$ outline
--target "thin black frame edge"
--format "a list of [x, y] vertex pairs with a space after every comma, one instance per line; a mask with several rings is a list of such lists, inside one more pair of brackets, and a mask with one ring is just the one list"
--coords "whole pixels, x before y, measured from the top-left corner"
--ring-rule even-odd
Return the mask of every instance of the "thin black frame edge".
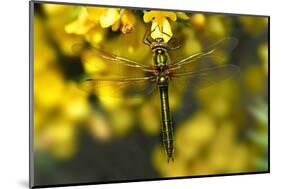
[[267, 17], [268, 21], [268, 100], [267, 98], [268, 102], [268, 153], [267, 151], [268, 159], [268, 173], [270, 173], [270, 38], [271, 40], [270, 35], [270, 16]]
[[34, 30], [34, 1], [29, 1], [29, 188], [33, 188], [35, 186], [34, 183], [34, 162], [33, 143], [33, 111], [34, 113], [33, 108], [33, 57], [34, 59], [33, 53], [34, 49], [33, 44]]
[[[58, 187], [81, 186], [86, 185], [109, 184], [119, 183], [142, 182], [154, 181], [171, 180], [181, 179], [200, 178], [219, 177], [230, 176], [249, 175], [266, 174], [270, 174], [270, 16], [268, 15], [239, 14], [234, 13], [214, 12], [196, 11], [173, 9], [168, 9], [137, 7], [131, 7], [116, 5], [112, 5], [90, 4], [86, 3], [64, 2], [46, 1], [34, 0], [30, 0], [29, 3], [29, 66], [29, 127], [29, 188], [39, 188]], [[160, 178], [153, 178], [144, 180], [140, 179], [124, 180], [113, 181], [107, 182], [97, 182], [75, 183], [65, 184], [43, 185], [35, 185], [34, 180], [34, 165], [33, 142], [33, 69], [34, 59], [33, 53], [34, 49], [33, 45], [34, 25], [34, 3], [45, 4], [52, 4], [75, 5], [89, 6], [106, 7], [112, 7], [127, 8], [145, 10], [150, 9], [159, 10], [182, 11], [194, 13], [215, 14], [221, 14], [233, 16], [247, 16], [266, 17], [268, 20], [268, 83], [268, 169], [265, 171], [252, 172], [230, 173], [220, 174], [206, 175], [186, 176], [182, 177]]]

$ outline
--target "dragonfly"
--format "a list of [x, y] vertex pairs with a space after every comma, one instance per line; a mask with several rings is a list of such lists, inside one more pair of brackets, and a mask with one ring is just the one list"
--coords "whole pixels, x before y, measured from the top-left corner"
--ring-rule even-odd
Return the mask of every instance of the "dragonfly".
[[[169, 100], [169, 94], [174, 92], [178, 88], [183, 88], [187, 85], [189, 88], [198, 89], [207, 87], [215, 83], [229, 78], [239, 73], [239, 67], [232, 64], [214, 64], [214, 59], [218, 62], [221, 58], [215, 53], [221, 50], [230, 52], [237, 44], [237, 39], [231, 37], [225, 38], [219, 41], [197, 53], [181, 58], [174, 62], [171, 60], [170, 51], [180, 48], [180, 46], [175, 38], [171, 38], [168, 42], [164, 42], [163, 38], [159, 38], [153, 39], [148, 31], [143, 38], [143, 43], [150, 47], [153, 59], [153, 65], [149, 65], [110, 53], [103, 51], [88, 44], [82, 46], [94, 52], [97, 52], [98, 56], [105, 60], [104, 64], [107, 64], [111, 74], [107, 74], [103, 73], [90, 76], [83, 80], [83, 84], [87, 90], [94, 93], [100, 88], [106, 86], [110, 86], [116, 90], [108, 96], [115, 96], [122, 92], [122, 96], [127, 98], [136, 94], [147, 95], [151, 94], [158, 89], [158, 93], [160, 97], [162, 130], [162, 143], [169, 163], [170, 160], [174, 161], [174, 142], [173, 129], [174, 127], [171, 114]], [[78, 49], [77, 47], [82, 45], [75, 45], [73, 49]]]

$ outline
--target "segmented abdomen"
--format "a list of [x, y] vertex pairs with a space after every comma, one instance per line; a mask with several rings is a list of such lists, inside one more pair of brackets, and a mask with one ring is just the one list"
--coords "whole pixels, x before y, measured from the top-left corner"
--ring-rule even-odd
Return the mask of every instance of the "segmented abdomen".
[[168, 162], [170, 159], [173, 160], [173, 153], [174, 149], [173, 142], [173, 129], [171, 117], [170, 112], [169, 104], [168, 89], [168, 85], [163, 85], [165, 86], [159, 86], [160, 97], [161, 101], [161, 107], [162, 125], [162, 138], [165, 151], [168, 157]]

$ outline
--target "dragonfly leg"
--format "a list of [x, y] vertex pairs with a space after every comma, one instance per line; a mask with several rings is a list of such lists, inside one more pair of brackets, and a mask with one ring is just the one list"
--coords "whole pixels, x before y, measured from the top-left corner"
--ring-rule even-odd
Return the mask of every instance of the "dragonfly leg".
[[143, 43], [146, 45], [150, 46], [153, 40], [150, 35], [152, 33], [148, 30], [150, 30], [150, 25], [146, 30], [145, 34], [143, 38]]
[[[169, 40], [168, 45], [168, 49], [170, 50], [174, 50], [178, 49], [183, 45], [181, 44], [180, 44], [178, 40], [175, 38], [173, 37]], [[175, 42], [174, 43], [177, 43], [175, 44], [173, 44], [173, 42], [174, 40]]]

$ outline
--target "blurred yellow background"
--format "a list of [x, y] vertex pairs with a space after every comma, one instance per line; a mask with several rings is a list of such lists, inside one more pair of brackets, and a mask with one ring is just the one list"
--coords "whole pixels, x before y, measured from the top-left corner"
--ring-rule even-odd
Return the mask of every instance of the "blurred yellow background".
[[[175, 12], [116, 8], [108, 8], [36, 3], [34, 18], [34, 131], [35, 167], [35, 183], [42, 185], [47, 184], [64, 184], [88, 182], [104, 182], [122, 180], [147, 179], [171, 177], [221, 174], [268, 171], [268, 21], [267, 17]], [[203, 90], [182, 92], [170, 97], [170, 102], [175, 128], [175, 161], [168, 163], [161, 142], [160, 102], [157, 89], [153, 95], [130, 99], [119, 96], [119, 98], [108, 98], [105, 94], [115, 94], [116, 90], [110, 86], [104, 86], [96, 89], [94, 93], [88, 93], [80, 89], [80, 79], [86, 73], [99, 76], [110, 74], [115, 71], [96, 54], [88, 50], [73, 52], [73, 45], [86, 41], [93, 46], [152, 66], [151, 49], [143, 44], [142, 39], [150, 22], [152, 26], [159, 25], [158, 29], [152, 33], [151, 37], [162, 37], [167, 42], [170, 38], [163, 32], [175, 37], [180, 36], [184, 45], [170, 56], [176, 59], [185, 55], [191, 55], [204, 49], [208, 44], [229, 36], [235, 36], [239, 41], [238, 46], [230, 53], [222, 51], [220, 57], [240, 67], [242, 73], [234, 80], [225, 80]], [[126, 75], [126, 70], [117, 70]]]

